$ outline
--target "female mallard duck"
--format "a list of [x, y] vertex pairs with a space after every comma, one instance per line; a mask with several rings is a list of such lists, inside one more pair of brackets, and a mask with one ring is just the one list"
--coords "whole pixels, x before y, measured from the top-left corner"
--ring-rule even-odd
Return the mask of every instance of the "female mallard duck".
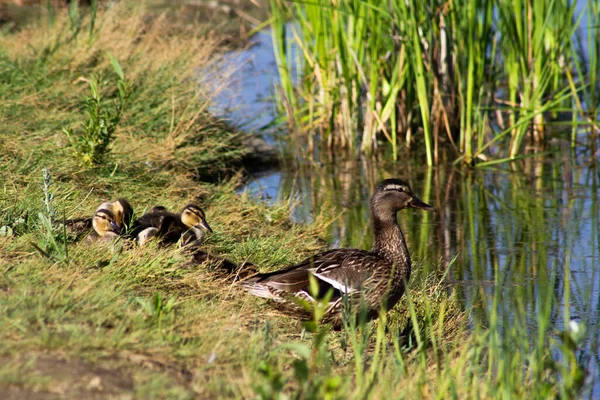
[[129, 202], [126, 199], [120, 198], [112, 202], [107, 202], [100, 205], [97, 209], [91, 220], [93, 231], [87, 236], [87, 240], [91, 242], [98, 241], [112, 241], [117, 237], [124, 234], [131, 223], [133, 215], [133, 210]]
[[204, 229], [208, 232], [213, 232], [206, 220], [205, 212], [198, 206], [192, 203], [185, 206], [179, 215], [168, 211], [163, 206], [155, 206], [151, 211], [134, 221], [132, 235], [137, 239], [140, 246], [145, 245], [152, 237], [159, 237], [163, 243], [174, 243], [179, 242], [181, 247], [193, 243], [197, 245], [201, 244], [204, 237]]
[[[359, 305], [369, 319], [373, 319], [382, 308], [386, 311], [392, 308], [399, 300], [403, 294], [411, 272], [411, 259], [401, 229], [397, 221], [397, 212], [408, 207], [430, 211], [436, 210], [417, 198], [404, 181], [397, 179], [387, 179], [380, 183], [372, 197], [370, 204], [374, 233], [374, 245], [371, 251], [355, 249], [338, 249], [326, 251], [313, 256], [298, 264], [285, 269], [256, 276], [242, 283], [243, 287], [252, 294], [260, 297], [272, 299], [280, 303], [289, 311], [299, 313], [306, 318], [310, 316], [297, 299], [312, 302], [318, 301], [324, 294], [331, 290], [332, 294], [323, 317], [323, 322], [330, 322], [336, 327], [342, 326], [342, 304]], [[315, 299], [309, 291], [311, 275], [319, 286], [319, 298]]]

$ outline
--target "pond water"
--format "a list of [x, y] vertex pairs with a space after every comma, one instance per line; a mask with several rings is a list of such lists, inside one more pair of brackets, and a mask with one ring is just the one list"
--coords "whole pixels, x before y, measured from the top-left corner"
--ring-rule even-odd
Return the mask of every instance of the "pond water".
[[[417, 269], [415, 279], [434, 273], [442, 275], [453, 258], [446, 280], [456, 291], [465, 309], [470, 309], [472, 321], [485, 323], [494, 295], [498, 296], [498, 313], [506, 323], [520, 317], [534, 334], [538, 313], [549, 315], [557, 330], [563, 329], [565, 317], [585, 324], [589, 334], [581, 349], [581, 356], [588, 361], [590, 398], [600, 397], [599, 369], [600, 275], [600, 219], [598, 154], [578, 153], [567, 144], [559, 144], [554, 155], [523, 160], [495, 168], [472, 170], [444, 165], [430, 168], [412, 158], [389, 162], [372, 159], [349, 160], [339, 156], [320, 154], [318, 160], [307, 160], [296, 154], [291, 166], [267, 172], [255, 177], [243, 189], [266, 201], [272, 202], [294, 200], [293, 218], [300, 223], [310, 220], [319, 213], [337, 216], [329, 226], [327, 239], [332, 247], [370, 248], [372, 240], [369, 218], [369, 198], [380, 179], [398, 177], [407, 181], [419, 198], [437, 208], [437, 214], [415, 210], [404, 210], [398, 215]], [[234, 95], [217, 106], [220, 113], [236, 121], [250, 121], [244, 128], [254, 130], [269, 123], [275, 115], [271, 105], [260, 100], [270, 97], [277, 70], [271, 49], [269, 32], [261, 32], [255, 38], [256, 44], [247, 50], [230, 54], [225, 61], [237, 66], [229, 88]]]

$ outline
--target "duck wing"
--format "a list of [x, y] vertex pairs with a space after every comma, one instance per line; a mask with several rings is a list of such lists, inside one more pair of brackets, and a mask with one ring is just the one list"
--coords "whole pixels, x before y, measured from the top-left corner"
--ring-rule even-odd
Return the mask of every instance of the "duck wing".
[[[260, 275], [248, 281], [245, 286], [251, 293], [264, 297], [274, 297], [272, 290], [293, 293], [303, 292], [309, 294], [310, 275], [315, 277], [319, 286], [319, 293], [324, 294], [330, 289], [334, 289], [334, 297], [360, 290], [363, 283], [373, 276], [374, 267], [382, 263], [382, 258], [365, 250], [351, 249], [336, 249], [317, 254], [292, 267], [282, 270]], [[265, 296], [266, 292], [271, 292], [271, 296]]]

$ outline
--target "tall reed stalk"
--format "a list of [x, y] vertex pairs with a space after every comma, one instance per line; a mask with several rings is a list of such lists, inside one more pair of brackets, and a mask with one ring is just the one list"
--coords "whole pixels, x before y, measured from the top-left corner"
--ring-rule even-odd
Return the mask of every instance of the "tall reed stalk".
[[[384, 142], [390, 145], [392, 158], [399, 158], [402, 148], [420, 150], [428, 166], [438, 162], [441, 145], [453, 146], [463, 163], [509, 161], [526, 154], [526, 141], [540, 148], [546, 143], [548, 136], [546, 126], [558, 111], [576, 108], [585, 118], [576, 118], [577, 124], [597, 121], [598, 90], [597, 73], [600, 44], [597, 30], [599, 6], [590, 0], [582, 14], [576, 14], [575, 2], [568, 0], [433, 0], [426, 3], [414, 0], [392, 0], [385, 4], [372, 0], [352, 0], [303, 2], [272, 0], [273, 32], [280, 32], [286, 27], [294, 33], [290, 39], [274, 41], [276, 55], [280, 61], [293, 49], [299, 57], [297, 68], [303, 73], [294, 90], [290, 89], [292, 67], [280, 63], [281, 85], [289, 121], [299, 121], [303, 137], [330, 147], [345, 147], [364, 153], [373, 152]], [[586, 36], [586, 47], [577, 45], [577, 39]], [[586, 18], [588, 29], [581, 28], [581, 18]]]

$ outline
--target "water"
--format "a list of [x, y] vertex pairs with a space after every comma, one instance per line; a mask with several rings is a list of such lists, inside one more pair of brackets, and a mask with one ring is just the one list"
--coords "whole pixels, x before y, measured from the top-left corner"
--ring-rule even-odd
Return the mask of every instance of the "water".
[[[436, 207], [439, 212], [435, 214], [409, 209], [398, 214], [416, 267], [415, 280], [431, 274], [442, 275], [452, 258], [458, 256], [451, 266], [446, 280], [456, 292], [465, 309], [472, 310], [473, 323], [480, 322], [485, 325], [494, 294], [499, 293], [499, 315], [509, 321], [513, 318], [525, 318], [523, 326], [530, 326], [532, 336], [537, 328], [536, 314], [548, 311], [557, 330], [564, 329], [565, 313], [564, 304], [569, 304], [569, 319], [584, 323], [590, 334], [581, 353], [591, 357], [589, 367], [591, 376], [598, 376], [598, 335], [600, 315], [600, 214], [599, 199], [600, 175], [597, 166], [580, 163], [567, 151], [543, 162], [531, 160], [496, 169], [467, 171], [446, 166], [429, 169], [407, 159], [396, 163], [381, 163], [367, 161], [339, 163], [291, 171], [282, 171], [276, 181], [272, 175], [259, 181], [268, 187], [278, 185], [279, 189], [273, 200], [291, 197], [302, 200], [294, 211], [295, 220], [302, 221], [320, 213], [333, 217], [340, 215], [328, 229], [328, 239], [332, 247], [349, 247], [370, 248], [372, 243], [369, 216], [369, 199], [379, 181], [393, 176], [407, 180], [419, 198]], [[600, 395], [600, 384], [594, 383], [593, 397]], [[569, 278], [570, 296], [566, 297], [566, 274]], [[545, 301], [553, 297], [549, 312]]]
[[[312, 220], [315, 215], [326, 215], [335, 221], [328, 227], [328, 240], [331, 247], [371, 248], [372, 236], [369, 221], [369, 199], [379, 181], [393, 176], [406, 180], [420, 199], [438, 208], [435, 214], [414, 210], [403, 210], [399, 216], [416, 267], [415, 280], [431, 274], [442, 275], [451, 259], [456, 258], [445, 279], [456, 292], [465, 309], [471, 310], [472, 323], [485, 323], [494, 295], [499, 296], [498, 313], [508, 322], [517, 318], [524, 319], [533, 336], [537, 328], [536, 314], [548, 313], [557, 330], [562, 330], [569, 319], [585, 324], [589, 333], [579, 353], [589, 359], [587, 366], [590, 373], [588, 380], [591, 399], [600, 396], [599, 367], [600, 363], [598, 327], [600, 319], [600, 214], [599, 199], [600, 175], [597, 155], [589, 158], [578, 156], [565, 144], [554, 154], [543, 159], [526, 159], [496, 168], [472, 171], [447, 165], [429, 168], [410, 158], [394, 162], [382, 162], [371, 159], [351, 160], [323, 157], [315, 164], [299, 157], [292, 167], [262, 173], [243, 188], [264, 201], [275, 202], [292, 198], [297, 199], [292, 219], [300, 223]], [[259, 43], [245, 52], [230, 55], [231, 60], [245, 60], [239, 71], [239, 92], [233, 100], [244, 107], [232, 108], [221, 105], [224, 114], [238, 121], [251, 120], [251, 130], [267, 124], [274, 114], [269, 104], [258, 100], [268, 98], [277, 72], [271, 51], [269, 34], [261, 33], [256, 39]]]
[[[278, 77], [277, 67], [271, 45], [270, 31], [262, 31], [254, 35], [250, 45], [246, 50], [228, 53], [219, 64], [217, 68], [231, 71], [223, 90], [213, 102], [211, 111], [220, 116], [226, 118], [247, 131], [251, 132], [256, 131], [270, 124], [275, 118], [275, 111], [271, 100], [273, 83]], [[210, 75], [207, 80], [211, 79]]]

